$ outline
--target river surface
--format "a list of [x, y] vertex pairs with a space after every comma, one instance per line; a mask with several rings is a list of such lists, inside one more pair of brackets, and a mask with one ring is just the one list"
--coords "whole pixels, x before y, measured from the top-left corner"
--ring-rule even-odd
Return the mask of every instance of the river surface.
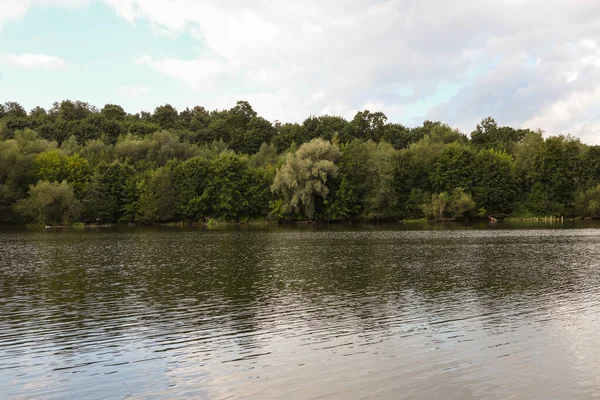
[[207, 230], [165, 229], [121, 229], [46, 231], [0, 230], [0, 397], [57, 399], [156, 398], [350, 399], [367, 398], [400, 399], [585, 399], [600, 397], [600, 229], [592, 225], [506, 229], [508, 225], [496, 224], [494, 228], [478, 229], [454, 225], [430, 226], [426, 229], [384, 225]]

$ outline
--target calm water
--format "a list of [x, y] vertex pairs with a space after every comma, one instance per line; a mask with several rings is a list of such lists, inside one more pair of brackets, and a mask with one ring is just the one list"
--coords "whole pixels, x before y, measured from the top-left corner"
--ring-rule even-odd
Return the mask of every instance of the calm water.
[[257, 230], [193, 230], [7, 231], [0, 232], [0, 396], [4, 398], [332, 398], [339, 399], [368, 398], [462, 399], [467, 398], [586, 398], [600, 397], [600, 229], [468, 229], [402, 230], [398, 227], [369, 226], [360, 228], [334, 227]]

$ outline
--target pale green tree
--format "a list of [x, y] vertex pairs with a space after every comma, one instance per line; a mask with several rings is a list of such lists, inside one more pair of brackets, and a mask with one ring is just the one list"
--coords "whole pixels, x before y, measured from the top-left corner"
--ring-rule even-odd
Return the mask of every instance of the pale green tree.
[[472, 199], [470, 195], [461, 188], [456, 188], [449, 194], [446, 192], [432, 195], [431, 201], [423, 205], [424, 212], [427, 218], [436, 220], [457, 219], [464, 218], [475, 211], [476, 207], [476, 203]]
[[55, 224], [66, 224], [74, 221], [78, 214], [79, 206], [72, 188], [64, 179], [61, 183], [55, 182], [41, 181], [30, 187], [29, 194], [27, 198], [18, 201], [15, 206], [16, 211], [28, 220], [37, 223], [50, 225]]
[[329, 179], [337, 177], [338, 169], [335, 163], [341, 155], [339, 148], [324, 140], [318, 138], [302, 145], [296, 152], [287, 155], [285, 164], [277, 172], [270, 190], [283, 196], [283, 213], [295, 212], [302, 213], [311, 221], [315, 213], [315, 202], [318, 197], [325, 199], [330, 191], [328, 184]]

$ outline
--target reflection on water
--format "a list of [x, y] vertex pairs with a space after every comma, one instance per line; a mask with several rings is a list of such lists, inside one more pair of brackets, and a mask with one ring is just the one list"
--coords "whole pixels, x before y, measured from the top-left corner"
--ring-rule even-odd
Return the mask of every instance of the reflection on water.
[[147, 230], [38, 232], [10, 231], [0, 233], [0, 393], [9, 398], [120, 398], [124, 397], [263, 398], [362, 398], [367, 397], [398, 398], [591, 398], [600, 392], [600, 229], [474, 229], [400, 230], [369, 226], [356, 228], [197, 231], [187, 230]]

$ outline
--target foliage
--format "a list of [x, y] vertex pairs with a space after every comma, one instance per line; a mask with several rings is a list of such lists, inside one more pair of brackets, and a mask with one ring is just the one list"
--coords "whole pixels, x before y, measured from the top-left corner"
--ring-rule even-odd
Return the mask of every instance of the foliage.
[[409, 202], [409, 196], [413, 190], [428, 192], [431, 190], [431, 176], [436, 160], [439, 156], [446, 146], [443, 142], [436, 141], [426, 134], [423, 139], [398, 152], [395, 156], [394, 163], [392, 186], [398, 206], [398, 213], [400, 218], [410, 218], [414, 213], [414, 205]]
[[462, 188], [455, 188], [451, 193], [443, 192], [433, 195], [430, 202], [423, 205], [423, 209], [426, 216], [430, 219], [440, 220], [453, 219], [461, 219], [467, 217], [476, 210], [476, 205], [469, 194], [465, 192]]
[[239, 101], [230, 109], [211, 111], [199, 106], [179, 111], [167, 103], [152, 111], [130, 114], [117, 104], [106, 104], [100, 109], [80, 100], [63, 100], [47, 110], [37, 106], [28, 113], [18, 102], [0, 104], [0, 222], [13, 223], [20, 217], [41, 221], [45, 211], [29, 212], [35, 204], [42, 204], [42, 193], [59, 193], [56, 187], [65, 184], [75, 197], [71, 203], [79, 206], [82, 222], [106, 222], [235, 221], [271, 217], [281, 220], [304, 218], [323, 221], [420, 219], [426, 216], [439, 219], [518, 215], [596, 217], [600, 176], [600, 146], [588, 146], [569, 136], [544, 137], [543, 132], [498, 125], [492, 117], [482, 120], [469, 137], [439, 121], [425, 121], [421, 126], [409, 127], [389, 121], [383, 112], [359, 110], [350, 121], [335, 115], [310, 116], [300, 123], [271, 122], [260, 116], [247, 101]]
[[576, 198], [576, 207], [578, 215], [586, 217], [595, 218], [600, 217], [600, 184], [597, 185], [586, 190], [583, 190], [577, 193]]
[[489, 214], [495, 215], [511, 214], [518, 195], [518, 183], [516, 175], [514, 162], [510, 156], [505, 153], [492, 150], [482, 150], [475, 155], [472, 172], [473, 176], [471, 189], [473, 194], [473, 200], [481, 207], [485, 208]]
[[275, 166], [278, 161], [278, 155], [276, 147], [273, 144], [269, 145], [267, 143], [263, 143], [260, 148], [258, 152], [252, 156], [250, 160], [250, 164], [254, 167], [266, 167]]
[[484, 119], [481, 123], [477, 125], [476, 130], [471, 133], [471, 140], [474, 145], [481, 148], [492, 149], [504, 152], [513, 153], [515, 146], [523, 140], [530, 132], [529, 130], [520, 129], [516, 129], [509, 127], [499, 127], [494, 119], [490, 117]]
[[19, 200], [15, 206], [16, 211], [28, 220], [37, 223], [49, 225], [62, 224], [67, 224], [74, 221], [78, 213], [78, 204], [73, 190], [65, 180], [60, 183], [56, 182], [41, 181], [31, 186], [27, 198]]
[[83, 218], [84, 222], [108, 222], [125, 220], [130, 221], [134, 219], [130, 209], [131, 205], [136, 199], [136, 194], [135, 181], [131, 179], [135, 178], [135, 170], [131, 165], [114, 160], [111, 164], [100, 164], [91, 177], [90, 181], [82, 195]]
[[287, 154], [286, 162], [277, 172], [271, 189], [274, 193], [283, 195], [283, 209], [284, 213], [301, 212], [311, 221], [314, 217], [317, 197], [326, 198], [330, 191], [327, 184], [329, 179], [337, 176], [338, 168], [335, 164], [340, 155], [339, 148], [322, 139], [314, 139], [310, 142], [303, 144], [296, 152]]
[[530, 132], [524, 137], [522, 141], [515, 146], [514, 154], [515, 162], [515, 170], [522, 190], [526, 192], [530, 190], [535, 176], [535, 164], [537, 155], [541, 150], [544, 143], [543, 135], [541, 131]]
[[343, 147], [339, 167], [339, 174], [340, 180], [339, 187], [334, 190], [333, 199], [329, 212], [329, 219], [336, 220], [342, 220], [351, 218], [370, 219], [383, 219], [392, 217], [396, 214], [393, 205], [397, 204], [393, 188], [394, 168], [394, 159], [396, 152], [391, 144], [384, 142], [377, 143], [371, 140], [364, 142], [358, 138]]
[[143, 222], [161, 222], [173, 220], [175, 217], [175, 209], [178, 196], [177, 189], [173, 183], [171, 169], [168, 167], [162, 167], [155, 170], [148, 171], [139, 181], [137, 185], [137, 189], [139, 193], [139, 199], [137, 203], [136, 220]]
[[557, 216], [562, 215], [571, 216], [574, 212], [574, 195], [578, 188], [579, 179], [582, 169], [581, 161], [582, 145], [578, 140], [568, 136], [555, 136], [545, 140], [540, 149], [535, 155], [530, 178], [533, 183], [529, 198], [530, 209], [538, 215], [552, 215]]
[[451, 191], [459, 187], [470, 187], [474, 177], [474, 162], [476, 153], [474, 149], [467, 145], [455, 142], [445, 147], [441, 153], [436, 159], [430, 180], [435, 191]]

